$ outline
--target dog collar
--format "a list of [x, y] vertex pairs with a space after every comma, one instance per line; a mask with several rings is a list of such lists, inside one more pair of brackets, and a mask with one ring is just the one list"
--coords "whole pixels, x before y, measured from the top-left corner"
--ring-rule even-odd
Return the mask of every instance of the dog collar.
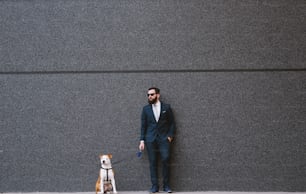
[[101, 169], [108, 170], [112, 169], [112, 167], [110, 168], [105, 168], [101, 167]]

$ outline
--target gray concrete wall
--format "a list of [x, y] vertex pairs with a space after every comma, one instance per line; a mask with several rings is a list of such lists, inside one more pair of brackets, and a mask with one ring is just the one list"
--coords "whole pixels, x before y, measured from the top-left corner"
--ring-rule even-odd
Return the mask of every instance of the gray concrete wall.
[[202, 1], [198, 0], [188, 1], [94, 1], [68, 0], [38, 1], [0, 1], [0, 120], [0, 192], [52, 192], [93, 191], [99, 168], [98, 154], [112, 152], [118, 191], [147, 190], [150, 186], [147, 156], [137, 159], [136, 154], [138, 145], [141, 107], [146, 104], [146, 89], [153, 85], [160, 87], [164, 101], [171, 104], [175, 114], [178, 128], [173, 146], [171, 183], [174, 191], [216, 191], [305, 191], [306, 165], [305, 139], [306, 135], [306, 66], [305, 62], [306, 42], [304, 19], [306, 15], [306, 1], [284, 1], [236, 1], [232, 0]]

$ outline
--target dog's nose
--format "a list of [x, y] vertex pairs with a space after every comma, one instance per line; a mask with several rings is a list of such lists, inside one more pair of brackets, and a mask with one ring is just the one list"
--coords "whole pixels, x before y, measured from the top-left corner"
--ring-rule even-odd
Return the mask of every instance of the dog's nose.
[[105, 161], [105, 160], [103, 160], [102, 162], [104, 165]]

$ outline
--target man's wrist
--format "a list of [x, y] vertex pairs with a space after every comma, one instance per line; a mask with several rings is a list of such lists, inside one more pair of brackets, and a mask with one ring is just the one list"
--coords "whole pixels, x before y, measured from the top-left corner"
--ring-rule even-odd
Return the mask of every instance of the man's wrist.
[[140, 143], [144, 143], [144, 140], [141, 140]]

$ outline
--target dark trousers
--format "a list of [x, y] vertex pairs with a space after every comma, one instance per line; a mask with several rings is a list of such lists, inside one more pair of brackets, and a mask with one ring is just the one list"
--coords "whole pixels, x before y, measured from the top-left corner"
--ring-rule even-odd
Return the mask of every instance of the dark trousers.
[[156, 140], [153, 142], [146, 142], [146, 147], [148, 154], [150, 165], [150, 172], [152, 185], [158, 187], [158, 166], [157, 168], [158, 160], [158, 154], [159, 154], [162, 164], [162, 166], [163, 186], [169, 186], [169, 168], [170, 148], [170, 143], [166, 140], [162, 141]]

